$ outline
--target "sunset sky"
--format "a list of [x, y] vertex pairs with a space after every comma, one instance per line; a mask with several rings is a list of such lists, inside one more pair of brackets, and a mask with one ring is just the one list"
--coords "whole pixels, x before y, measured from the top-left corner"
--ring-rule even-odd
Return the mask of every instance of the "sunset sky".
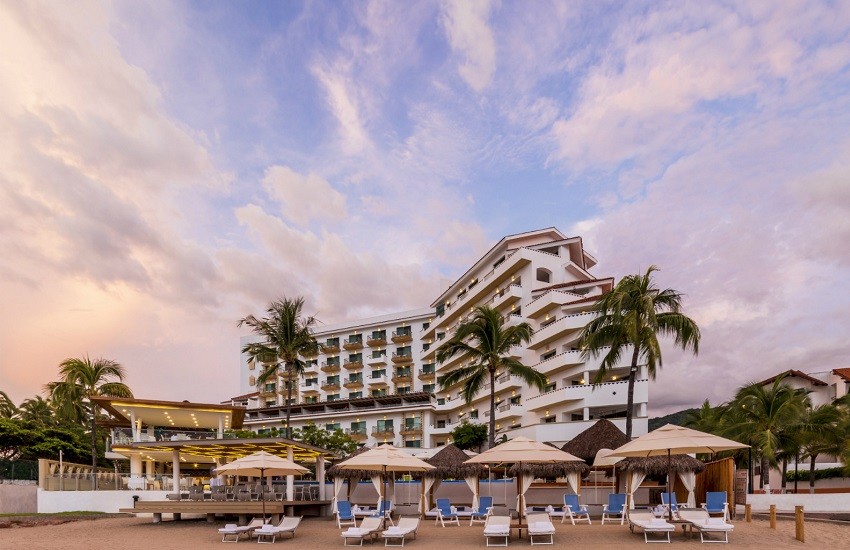
[[739, 385], [791, 368], [814, 372], [850, 365], [850, 2], [544, 2], [540, 1], [392, 2], [33, 2], [0, 0], [0, 386], [17, 404], [54, 378], [62, 358], [88, 355], [119, 360], [137, 397], [217, 402], [238, 393], [239, 319], [280, 296], [304, 295], [308, 311], [327, 323], [425, 306], [503, 235], [552, 226], [581, 237], [598, 260], [595, 275], [620, 277], [657, 264], [659, 283], [686, 293], [685, 309], [703, 328], [701, 354], [695, 358], [669, 350], [650, 398], [651, 415], [727, 399]]

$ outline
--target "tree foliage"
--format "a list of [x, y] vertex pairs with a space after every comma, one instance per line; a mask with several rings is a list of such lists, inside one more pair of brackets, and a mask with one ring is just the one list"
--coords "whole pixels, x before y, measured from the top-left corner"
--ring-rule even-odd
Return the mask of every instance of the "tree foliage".
[[0, 458], [13, 459], [35, 460], [42, 458], [58, 460], [60, 449], [63, 454], [63, 458], [69, 462], [84, 462], [90, 457], [90, 450], [85, 432], [78, 426], [47, 427], [19, 419], [0, 418]]
[[450, 433], [452, 441], [457, 447], [463, 450], [480, 450], [481, 446], [488, 440], [488, 432], [486, 424], [475, 424], [464, 420], [461, 424], [454, 428]]
[[659, 269], [651, 265], [644, 274], [630, 275], [621, 279], [612, 291], [599, 298], [592, 308], [596, 315], [582, 331], [580, 343], [585, 359], [596, 358], [604, 353], [594, 383], [601, 383], [609, 371], [619, 365], [624, 354], [631, 353], [630, 375], [628, 381], [626, 421], [626, 435], [631, 438], [634, 398], [634, 385], [640, 363], [646, 365], [649, 377], [654, 379], [658, 368], [662, 367], [662, 352], [658, 337], [672, 337], [676, 346], [697, 354], [699, 349], [700, 332], [696, 322], [681, 312], [682, 294], [672, 289], [658, 289], [651, 275]]

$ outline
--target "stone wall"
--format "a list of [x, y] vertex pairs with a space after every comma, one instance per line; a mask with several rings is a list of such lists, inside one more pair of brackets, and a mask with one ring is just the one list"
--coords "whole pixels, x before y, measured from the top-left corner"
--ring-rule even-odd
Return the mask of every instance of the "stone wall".
[[0, 485], [0, 514], [34, 513], [37, 512], [37, 485], [33, 484], [12, 484], [4, 483]]

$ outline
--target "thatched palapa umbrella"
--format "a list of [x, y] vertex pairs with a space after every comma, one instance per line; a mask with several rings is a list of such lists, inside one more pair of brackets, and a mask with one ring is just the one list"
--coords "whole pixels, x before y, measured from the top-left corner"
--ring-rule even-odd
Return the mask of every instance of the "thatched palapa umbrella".
[[422, 473], [422, 495], [420, 501], [420, 508], [423, 515], [427, 512], [430, 506], [429, 496], [432, 490], [436, 490], [442, 479], [464, 479], [473, 493], [473, 508], [477, 507], [479, 494], [478, 481], [483, 469], [482, 465], [465, 463], [470, 457], [462, 450], [453, 444], [447, 444], [431, 457], [425, 461], [435, 468]]
[[589, 463], [593, 461], [600, 449], [615, 449], [629, 442], [629, 438], [614, 424], [606, 419], [600, 419], [590, 427], [562, 446], [561, 449]]

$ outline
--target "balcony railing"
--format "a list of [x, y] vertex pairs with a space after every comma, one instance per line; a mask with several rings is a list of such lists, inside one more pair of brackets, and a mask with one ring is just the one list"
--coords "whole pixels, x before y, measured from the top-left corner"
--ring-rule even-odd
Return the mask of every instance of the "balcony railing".
[[336, 341], [331, 344], [327, 344], [323, 345], [323, 352], [327, 354], [332, 354], [339, 353], [340, 349], [339, 341]]
[[397, 331], [393, 332], [391, 338], [393, 342], [398, 344], [400, 343], [404, 343], [412, 341], [412, 331], [408, 330], [409, 331]]
[[433, 380], [435, 379], [436, 375], [434, 371], [430, 371], [422, 370], [418, 375], [419, 380]]
[[392, 353], [392, 361], [397, 364], [402, 363], [407, 363], [412, 361], [412, 354], [400, 354]]
[[[153, 430], [143, 429], [138, 435], [139, 441], [143, 442], [164, 441], [179, 441], [194, 440], [225, 439], [236, 438], [233, 434], [225, 431], [220, 439], [215, 430], [178, 430], [154, 428]], [[131, 428], [113, 428], [111, 437], [113, 445], [124, 445], [134, 442], [133, 431]], [[225, 430], [230, 429], [225, 426]]]
[[361, 338], [356, 340], [348, 340], [343, 343], [343, 348], [348, 351], [355, 350], [363, 348], [363, 343]]
[[367, 345], [370, 347], [379, 347], [386, 346], [387, 342], [386, 336], [384, 334], [383, 336], [373, 337], [371, 336], [367, 338]]
[[395, 435], [394, 427], [390, 426], [382, 428], [374, 427], [372, 430], [372, 437], [389, 437]]
[[414, 425], [403, 425], [400, 430], [400, 434], [405, 436], [410, 435], [422, 435], [422, 424], [416, 424]]
[[364, 385], [362, 378], [357, 378], [355, 379], [349, 379], [345, 381], [344, 386], [345, 388], [350, 389], [362, 388]]
[[339, 363], [334, 362], [336, 363], [323, 363], [321, 367], [321, 370], [326, 373], [331, 372], [337, 372], [341, 369]]
[[334, 390], [338, 390], [340, 389], [340, 385], [339, 381], [335, 381], [337, 382], [327, 382], [322, 384], [321, 388], [325, 391]]
[[368, 438], [368, 434], [365, 428], [361, 429], [346, 429], [345, 432], [348, 435], [353, 439], [357, 441], [363, 441]]

